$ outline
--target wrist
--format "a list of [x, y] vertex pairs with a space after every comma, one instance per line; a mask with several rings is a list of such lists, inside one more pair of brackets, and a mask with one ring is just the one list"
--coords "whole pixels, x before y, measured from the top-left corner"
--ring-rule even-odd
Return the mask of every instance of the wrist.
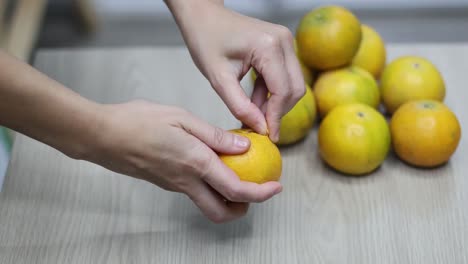
[[212, 15], [212, 9], [215, 8], [224, 7], [224, 0], [165, 0], [165, 2], [172, 14], [183, 35], [186, 27], [187, 27], [196, 25], [195, 21], [207, 16]]
[[69, 128], [68, 133], [63, 133], [61, 136], [57, 137], [55, 143], [51, 142], [51, 146], [55, 147], [68, 156], [74, 159], [91, 161], [97, 150], [100, 147], [103, 135], [102, 129], [105, 123], [106, 116], [105, 106], [98, 103], [86, 100], [80, 107], [81, 111], [74, 116], [70, 117], [74, 120]]

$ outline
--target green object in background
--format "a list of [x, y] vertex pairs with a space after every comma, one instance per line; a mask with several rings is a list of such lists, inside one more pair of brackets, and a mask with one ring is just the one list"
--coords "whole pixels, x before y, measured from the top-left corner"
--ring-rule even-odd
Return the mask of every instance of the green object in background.
[[0, 191], [3, 184], [4, 177], [5, 177], [8, 165], [10, 159], [12, 146], [13, 138], [13, 131], [6, 129], [8, 128], [0, 127]]
[[9, 154], [11, 152], [12, 144], [12, 136], [10, 131], [7, 130], [9, 129], [2, 127], [0, 127], [0, 145], [2, 145]]

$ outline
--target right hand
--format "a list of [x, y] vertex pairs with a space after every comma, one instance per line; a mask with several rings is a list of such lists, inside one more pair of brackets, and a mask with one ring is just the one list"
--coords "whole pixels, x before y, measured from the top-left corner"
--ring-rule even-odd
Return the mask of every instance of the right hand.
[[176, 107], [159, 105], [143, 101], [134, 101], [129, 103], [104, 106], [103, 125], [99, 128], [101, 132], [97, 142], [98, 150], [94, 149], [88, 160], [101, 165], [111, 170], [145, 180], [167, 190], [184, 193], [192, 200], [209, 219], [215, 222], [223, 222], [232, 220], [242, 216], [247, 212], [249, 202], [263, 202], [282, 190], [281, 184], [277, 182], [269, 182], [262, 184], [241, 181], [236, 174], [221, 161], [216, 153], [235, 154], [242, 153], [248, 150], [250, 143], [248, 139], [225, 131], [221, 129], [210, 125], [184, 110]]
[[[277, 25], [246, 16], [227, 9], [223, 5], [223, 1], [207, 1], [167, 0], [168, 5], [175, 17], [194, 62], [227, 106], [233, 115], [245, 125], [262, 134], [269, 134], [270, 139], [275, 142], [279, 140], [281, 119], [302, 97], [305, 93], [305, 86], [299, 62], [294, 50], [294, 38], [290, 30], [283, 26]], [[240, 81], [252, 66], [259, 74], [250, 99], [241, 87]]]

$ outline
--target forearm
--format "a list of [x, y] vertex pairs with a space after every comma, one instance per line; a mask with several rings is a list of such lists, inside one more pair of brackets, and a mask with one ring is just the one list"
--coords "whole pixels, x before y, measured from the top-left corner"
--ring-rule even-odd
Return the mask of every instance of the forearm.
[[178, 9], [179, 11], [181, 7], [185, 5], [189, 5], [193, 4], [198, 5], [206, 3], [213, 3], [217, 4], [224, 5], [224, 0], [178, 0], [164, 0], [164, 1], [169, 8], [173, 14], [177, 12]]
[[216, 8], [224, 5], [224, 0], [165, 0], [166, 3], [181, 31], [185, 38], [186, 34], [185, 34], [189, 27], [200, 23], [202, 18], [209, 16], [211, 8]]
[[43, 142], [61, 151], [67, 155], [76, 158], [83, 158], [91, 141], [96, 137], [95, 133], [98, 131], [100, 106], [84, 98], [44, 75], [28, 65], [13, 58], [3, 52], [0, 52], [0, 124]]

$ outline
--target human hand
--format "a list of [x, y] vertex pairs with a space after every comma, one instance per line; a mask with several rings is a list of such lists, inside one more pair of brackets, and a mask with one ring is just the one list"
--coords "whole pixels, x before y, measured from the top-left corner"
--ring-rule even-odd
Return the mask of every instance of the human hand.
[[[288, 112], [305, 93], [305, 87], [300, 66], [294, 51], [292, 33], [285, 27], [269, 23], [239, 14], [224, 8], [221, 1], [208, 0], [204, 1], [167, 0], [168, 5], [175, 17], [194, 62], [208, 80], [236, 118], [259, 133], [264, 134], [268, 132], [273, 141], [278, 141], [281, 117]], [[249, 70], [252, 65], [259, 74], [251, 98], [246, 95], [240, 84], [240, 80]], [[267, 99], [268, 92], [271, 96]]]
[[247, 212], [249, 202], [263, 202], [281, 191], [282, 187], [279, 182], [271, 182], [260, 184], [240, 181], [237, 175], [220, 160], [215, 152], [230, 154], [242, 153], [248, 150], [250, 142], [247, 138], [232, 134], [221, 129], [210, 125], [184, 110], [179, 108], [154, 104], [143, 101], [134, 101], [129, 103], [104, 106], [100, 137], [96, 140], [97, 150], [92, 152], [88, 160], [101, 165], [111, 170], [151, 182], [166, 190], [184, 193], [193, 201], [208, 218], [215, 222], [223, 222], [232, 220], [242, 216]]

